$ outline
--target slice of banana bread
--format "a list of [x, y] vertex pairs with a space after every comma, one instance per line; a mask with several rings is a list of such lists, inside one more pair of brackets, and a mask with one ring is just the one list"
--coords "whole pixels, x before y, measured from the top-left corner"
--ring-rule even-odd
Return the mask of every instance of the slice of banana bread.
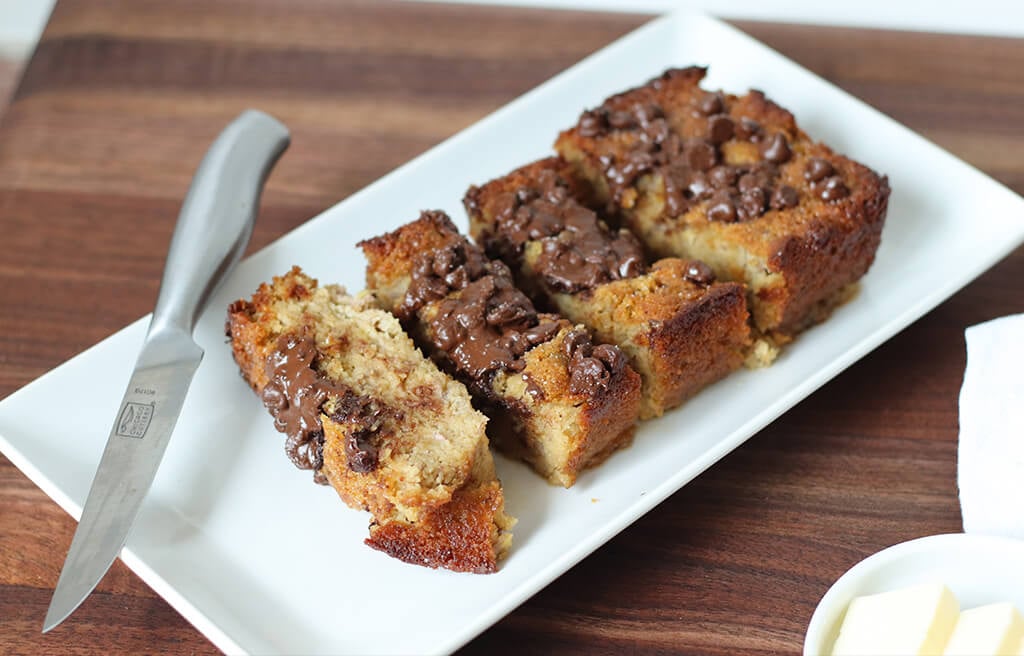
[[502, 259], [516, 274], [517, 281], [542, 305], [553, 307], [569, 320], [587, 325], [599, 340], [619, 345], [643, 380], [641, 418], [657, 417], [741, 365], [750, 343], [745, 294], [742, 284], [715, 282], [713, 272], [701, 262], [664, 258], [647, 267], [641, 245], [627, 229], [610, 230], [593, 211], [579, 203], [564, 160], [547, 157], [479, 187], [471, 187], [463, 201], [470, 217], [470, 233], [489, 256]]
[[406, 562], [467, 572], [492, 573], [510, 545], [513, 519], [504, 513], [504, 501], [485, 433], [486, 418], [473, 408], [465, 387], [439, 371], [433, 363], [424, 358], [393, 316], [375, 306], [372, 296], [349, 297], [340, 286], [322, 286], [296, 268], [258, 289], [252, 300], [238, 300], [229, 307], [226, 331], [243, 377], [260, 396], [273, 417], [276, 428], [287, 435], [286, 450], [294, 465], [313, 470], [316, 481], [331, 484], [347, 504], [373, 514], [367, 544]]
[[812, 140], [798, 128], [793, 116], [754, 89], [741, 97], [699, 88], [706, 68], [671, 69], [642, 86], [608, 98], [601, 106], [584, 112], [575, 127], [560, 134], [555, 147], [590, 187], [587, 194], [633, 231], [654, 255], [702, 259], [720, 279], [746, 282], [755, 327], [780, 343], [827, 315], [834, 305], [848, 298], [850, 286], [866, 272], [873, 261], [883, 227], [889, 193], [888, 179]]
[[465, 382], [480, 407], [492, 418], [488, 427], [493, 443], [500, 449], [527, 462], [552, 483], [570, 487], [582, 469], [600, 462], [615, 450], [631, 442], [640, 402], [640, 380], [618, 348], [605, 344], [593, 345], [587, 330], [555, 315], [537, 313], [529, 299], [514, 286], [511, 273], [502, 262], [488, 260], [481, 250], [466, 239], [443, 212], [424, 212], [418, 220], [360, 244], [368, 261], [367, 284], [382, 304], [406, 323], [414, 337], [443, 368]]

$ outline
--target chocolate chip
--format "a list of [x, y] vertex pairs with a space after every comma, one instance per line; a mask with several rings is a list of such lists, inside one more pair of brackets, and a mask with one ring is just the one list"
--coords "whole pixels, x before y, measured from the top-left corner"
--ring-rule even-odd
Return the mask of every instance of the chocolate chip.
[[625, 369], [626, 365], [626, 358], [622, 351], [616, 346], [605, 344], [595, 346], [592, 353], [592, 357], [602, 362], [611, 375], [615, 376]]
[[764, 183], [761, 176], [758, 175], [754, 172], [749, 172], [742, 175], [739, 179], [737, 185], [740, 192], [746, 192], [759, 187]]
[[759, 217], [764, 213], [766, 205], [766, 194], [764, 189], [760, 187], [756, 187], [747, 191], [742, 194], [739, 203], [739, 213], [742, 219], [750, 219]]
[[774, 163], [780, 164], [789, 160], [792, 154], [786, 137], [780, 133], [776, 133], [766, 141], [762, 143], [761, 151], [762, 155], [765, 159]]
[[620, 261], [618, 267], [619, 279], [625, 279], [632, 278], [643, 274], [646, 270], [646, 264], [643, 258], [636, 256], [627, 256]]
[[566, 358], [570, 360], [573, 358], [577, 351], [581, 352], [583, 356], [587, 356], [591, 353], [592, 347], [592, 343], [590, 337], [586, 332], [579, 330], [572, 330], [566, 336], [563, 343], [563, 352]]
[[[549, 185], [545, 185], [545, 200], [552, 204], [557, 205], [565, 202], [569, 197], [569, 191], [565, 185], [553, 183]], [[540, 184], [544, 184], [543, 180]]]
[[715, 148], [711, 143], [701, 140], [697, 140], [688, 145], [687, 152], [688, 161], [691, 167], [698, 171], [706, 171], [714, 167], [717, 162], [717, 153]]
[[688, 280], [696, 284], [703, 285], [709, 285], [715, 281], [715, 275], [711, 268], [706, 264], [700, 261], [693, 260], [688, 262], [683, 276]]
[[777, 210], [781, 210], [795, 207], [799, 201], [799, 197], [798, 193], [793, 187], [786, 185], [782, 185], [773, 192], [770, 203], [771, 208]]
[[822, 200], [829, 201], [839, 200], [848, 196], [850, 192], [848, 188], [839, 176], [833, 176], [828, 179], [819, 193]]
[[709, 220], [720, 222], [732, 222], [736, 221], [737, 217], [736, 209], [727, 193], [718, 193], [712, 200], [712, 204], [709, 208], [707, 214]]
[[732, 120], [728, 115], [722, 114], [718, 114], [711, 116], [708, 120], [708, 138], [711, 143], [716, 144], [721, 144], [732, 138], [734, 131], [734, 125]]
[[574, 394], [591, 394], [596, 390], [600, 390], [606, 388], [611, 377], [610, 373], [601, 361], [593, 357], [583, 357], [574, 361], [570, 369], [570, 381], [569, 390]]
[[614, 111], [609, 113], [607, 118], [608, 124], [611, 128], [621, 130], [626, 130], [638, 127], [638, 122], [632, 113], [623, 111]]
[[581, 136], [590, 138], [600, 136], [606, 132], [608, 128], [607, 114], [600, 109], [584, 111], [578, 123], [578, 129]]
[[699, 200], [710, 195], [710, 187], [707, 176], [701, 172], [694, 172], [688, 182], [685, 194], [690, 200]]
[[658, 118], [641, 125], [642, 129], [639, 133], [643, 143], [652, 145], [663, 143], [670, 135], [671, 131], [667, 121], [663, 118]]
[[665, 117], [664, 110], [658, 105], [654, 103], [647, 103], [649, 104], [639, 105], [634, 108], [634, 114], [641, 124], [645, 125], [654, 121]]
[[811, 158], [808, 162], [805, 168], [804, 177], [811, 182], [818, 182], [834, 173], [834, 168], [827, 160], [819, 158]]
[[506, 297], [499, 296], [492, 298], [493, 304], [486, 309], [485, 320], [488, 325], [499, 327], [504, 326], [509, 326], [526, 322], [535, 315], [526, 298], [518, 295]]
[[721, 97], [717, 94], [710, 94], [697, 104], [697, 111], [702, 115], [707, 116], [721, 113], [725, 107]]
[[349, 467], [355, 473], [367, 473], [376, 469], [379, 459], [378, 450], [371, 439], [377, 434], [373, 431], [353, 430], [346, 438], [344, 445]]
[[738, 176], [737, 169], [727, 165], [722, 165], [711, 170], [708, 177], [712, 185], [717, 189], [727, 188], [736, 184]]
[[740, 119], [739, 123], [735, 125], [734, 129], [735, 137], [741, 140], [756, 141], [760, 139], [761, 133], [761, 127], [759, 123], [751, 119], [745, 117]]
[[515, 193], [515, 199], [520, 204], [525, 204], [538, 197], [539, 195], [537, 191], [531, 187], [523, 186], [517, 189]]

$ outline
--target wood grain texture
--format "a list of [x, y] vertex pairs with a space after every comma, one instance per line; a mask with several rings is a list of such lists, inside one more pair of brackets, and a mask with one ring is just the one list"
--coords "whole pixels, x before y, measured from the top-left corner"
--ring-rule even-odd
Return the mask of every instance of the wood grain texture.
[[0, 57], [0, 116], [2, 116], [3, 112], [7, 105], [9, 98], [13, 91], [17, 82], [22, 66], [22, 61], [8, 58]]
[[[245, 105], [264, 107], [293, 127], [294, 144], [269, 181], [251, 248], [256, 249], [646, 20], [638, 16], [373, 2], [245, 0], [158, 2], [123, 0], [62, 0], [0, 126], [0, 398], [152, 309], [169, 234], [192, 173], [216, 132]], [[789, 412], [466, 647], [464, 653], [670, 653], [749, 654], [797, 652], [815, 603], [838, 575], [872, 551], [902, 540], [961, 528], [955, 485], [956, 399], [964, 367], [963, 328], [976, 322], [1024, 310], [1024, 251], [1019, 251]], [[740, 27], [1001, 180], [1020, 194], [1024, 186], [1024, 43], [1018, 40], [744, 23]], [[38, 632], [75, 523], [8, 462], [0, 457], [0, 653], [64, 654], [137, 653], [204, 654], [215, 648], [118, 562], [73, 618], [45, 637]], [[936, 193], [955, 193], [955, 181], [936, 181]]]

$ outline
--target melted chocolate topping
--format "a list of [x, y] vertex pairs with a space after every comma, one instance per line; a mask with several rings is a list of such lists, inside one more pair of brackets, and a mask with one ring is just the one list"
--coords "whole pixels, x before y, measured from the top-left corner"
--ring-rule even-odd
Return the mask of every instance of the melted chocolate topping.
[[367, 473], [376, 469], [379, 462], [377, 437], [382, 426], [385, 415], [385, 409], [369, 397], [355, 394], [349, 389], [336, 400], [330, 416], [333, 421], [350, 426], [346, 436], [345, 449], [348, 465], [351, 470], [358, 473]]
[[626, 358], [618, 347], [605, 344], [594, 346], [589, 335], [585, 332], [577, 329], [570, 332], [563, 343], [564, 353], [568, 361], [570, 377], [570, 391], [575, 394], [589, 394], [596, 390], [606, 390], [611, 379], [621, 372], [626, 367]]
[[[501, 277], [511, 277], [510, 273], [503, 263], [489, 260], [482, 251], [463, 239], [458, 239], [437, 249], [420, 254], [413, 263], [410, 285], [395, 315], [404, 321], [411, 319], [423, 306], [446, 297], [450, 292], [460, 290], [472, 282], [488, 275], [497, 275]], [[441, 226], [451, 225], [446, 216]], [[458, 234], [452, 224], [453, 234]]]
[[491, 377], [498, 371], [520, 372], [525, 365], [522, 356], [530, 349], [553, 338], [559, 329], [558, 323], [547, 319], [541, 322], [530, 300], [513, 285], [509, 276], [487, 275], [467, 285], [459, 295], [446, 298], [438, 304], [436, 315], [431, 322], [429, 331], [435, 346], [447, 354], [456, 371], [477, 384], [478, 391], [489, 392]]
[[495, 234], [488, 237], [485, 244], [490, 254], [514, 262], [521, 260], [524, 247], [530, 241], [540, 242], [542, 249], [535, 265], [537, 273], [550, 290], [573, 294], [588, 290], [606, 282], [638, 276], [646, 271], [642, 248], [636, 238], [627, 231], [613, 232], [602, 223], [594, 212], [578, 203], [572, 196], [565, 180], [552, 170], [543, 170], [536, 180], [498, 198], [494, 223]]
[[[601, 106], [583, 113], [577, 125], [578, 134], [590, 138], [628, 134], [630, 145], [624, 154], [606, 153], [599, 158], [612, 195], [609, 212], [618, 211], [625, 194], [642, 174], [659, 173], [664, 181], [667, 213], [673, 216], [682, 215], [696, 204], [707, 202], [707, 218], [712, 221], [731, 222], [755, 219], [770, 210], [788, 209], [799, 204], [800, 194], [793, 187], [778, 184], [779, 167], [794, 156], [785, 133], [768, 133], [754, 120], [744, 117], [737, 121], [729, 117], [727, 103], [722, 94], [706, 92], [695, 99], [691, 112], [696, 119], [706, 121], [704, 137], [684, 138], [672, 129], [661, 106], [649, 100], [642, 100], [623, 108], [622, 96], [612, 96]], [[825, 201], [834, 201], [849, 196], [849, 190], [825, 160], [815, 159], [808, 164], [805, 174], [813, 192]], [[761, 160], [753, 165], [731, 166], [723, 164], [722, 145], [731, 140], [746, 141], [757, 144]], [[650, 89], [659, 90], [673, 77], [693, 77], [692, 69], [672, 69], [647, 84]]]
[[[459, 241], [441, 249], [420, 254], [414, 264], [411, 284], [401, 306], [414, 314], [424, 304], [434, 302], [443, 287], [446, 295], [435, 304], [436, 313], [429, 322], [427, 332], [433, 351], [444, 354], [443, 363], [468, 385], [476, 395], [490, 402], [501, 404], [504, 400], [496, 398], [491, 385], [494, 376], [499, 370], [517, 374], [525, 368], [524, 356], [533, 347], [551, 340], [558, 334], [561, 325], [555, 316], [538, 314], [530, 299], [514, 285], [510, 270], [501, 262], [488, 260], [477, 247], [460, 237]], [[617, 347], [605, 345], [594, 347], [585, 333], [573, 339], [579, 346], [569, 356], [569, 371], [572, 391], [578, 393], [604, 385], [625, 366], [625, 357]], [[529, 391], [536, 399], [543, 395], [541, 388], [531, 381], [527, 381]]]
[[332, 399], [335, 408], [330, 417], [340, 423], [357, 423], [359, 427], [350, 432], [346, 444], [350, 469], [359, 472], [372, 471], [377, 465], [376, 451], [370, 442], [380, 426], [381, 411], [368, 398], [357, 395], [344, 385], [333, 383], [323, 378], [315, 369], [317, 350], [315, 340], [307, 334], [289, 333], [279, 338], [265, 365], [268, 381], [261, 393], [262, 401], [274, 418], [275, 428], [286, 435], [285, 450], [293, 464], [300, 469], [313, 469], [316, 483], [327, 484], [326, 477], [322, 474], [324, 434], [321, 419], [324, 407]]

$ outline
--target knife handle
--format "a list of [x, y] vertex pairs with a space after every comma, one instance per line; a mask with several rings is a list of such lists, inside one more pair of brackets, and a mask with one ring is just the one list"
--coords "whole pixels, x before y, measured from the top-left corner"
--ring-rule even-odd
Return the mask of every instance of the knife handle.
[[149, 334], [156, 335], [169, 329], [191, 335], [199, 314], [217, 286], [241, 257], [250, 239], [264, 182], [274, 164], [290, 143], [290, 134], [284, 125], [267, 114], [254, 110], [246, 110], [223, 130], [208, 150], [196, 172], [183, 204], [172, 238]]

